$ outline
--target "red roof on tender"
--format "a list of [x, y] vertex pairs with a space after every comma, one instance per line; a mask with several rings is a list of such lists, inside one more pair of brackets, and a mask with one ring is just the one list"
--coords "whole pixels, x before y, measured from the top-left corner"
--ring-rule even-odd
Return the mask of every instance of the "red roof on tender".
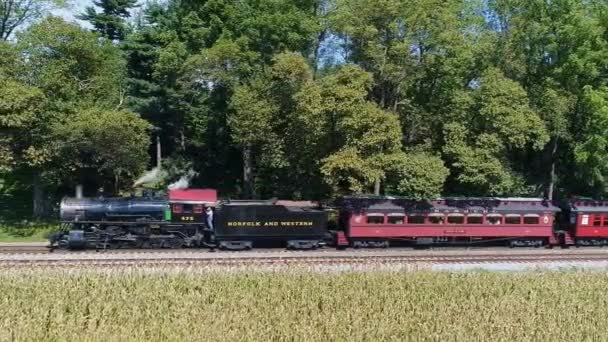
[[208, 202], [217, 202], [217, 190], [213, 189], [181, 189], [177, 190], [169, 190], [169, 201], [185, 201]]

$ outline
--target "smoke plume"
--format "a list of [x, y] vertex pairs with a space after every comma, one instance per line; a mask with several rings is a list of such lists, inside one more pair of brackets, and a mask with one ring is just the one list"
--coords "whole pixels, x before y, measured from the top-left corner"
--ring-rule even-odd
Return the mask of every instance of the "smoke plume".
[[136, 187], [144, 184], [153, 182], [157, 181], [160, 175], [160, 168], [156, 167], [149, 171], [148, 171], [134, 182], [133, 187]]
[[186, 175], [181, 176], [179, 180], [169, 185], [168, 188], [169, 190], [186, 189], [189, 187], [190, 180], [195, 176], [198, 174], [191, 169], [185, 174]]

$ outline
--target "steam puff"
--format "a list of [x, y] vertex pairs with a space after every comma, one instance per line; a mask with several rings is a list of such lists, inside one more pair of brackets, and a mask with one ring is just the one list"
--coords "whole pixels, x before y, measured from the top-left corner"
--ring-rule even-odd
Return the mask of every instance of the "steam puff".
[[148, 171], [134, 182], [133, 187], [136, 187], [143, 184], [152, 182], [156, 180], [160, 174], [160, 168], [156, 167], [149, 171]]
[[186, 189], [190, 186], [189, 185], [190, 180], [197, 174], [191, 169], [177, 181], [169, 185], [168, 188], [169, 190]]

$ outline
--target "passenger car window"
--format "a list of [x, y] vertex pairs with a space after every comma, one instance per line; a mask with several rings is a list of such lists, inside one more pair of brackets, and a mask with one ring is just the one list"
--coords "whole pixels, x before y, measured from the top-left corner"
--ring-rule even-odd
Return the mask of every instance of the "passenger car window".
[[428, 218], [430, 223], [435, 224], [443, 224], [444, 222], [444, 217], [442, 216], [429, 216]]
[[483, 222], [483, 217], [481, 216], [468, 216], [467, 219], [467, 223], [470, 224], [482, 224]]
[[404, 224], [405, 220], [405, 217], [403, 216], [389, 216], [388, 219], [388, 223], [391, 224]]
[[525, 225], [526, 224], [539, 224], [540, 220], [539, 221], [539, 217], [535, 216], [527, 216], [529, 217], [524, 217], [523, 221]]
[[451, 224], [463, 224], [464, 222], [464, 216], [448, 216], [447, 218], [447, 222]]
[[520, 224], [521, 220], [521, 217], [519, 216], [509, 216], [505, 217], [505, 223], [508, 224]]
[[421, 215], [412, 215], [408, 216], [408, 224], [424, 224], [425, 217]]
[[593, 222], [593, 226], [601, 226], [602, 224], [602, 219], [601, 215], [599, 215], [595, 214], [594, 217]]
[[487, 222], [492, 225], [498, 225], [502, 224], [502, 217], [498, 216], [488, 216], [487, 218]]
[[367, 223], [370, 224], [380, 224], [384, 223], [384, 216], [379, 216], [373, 215], [375, 216], [367, 216]]

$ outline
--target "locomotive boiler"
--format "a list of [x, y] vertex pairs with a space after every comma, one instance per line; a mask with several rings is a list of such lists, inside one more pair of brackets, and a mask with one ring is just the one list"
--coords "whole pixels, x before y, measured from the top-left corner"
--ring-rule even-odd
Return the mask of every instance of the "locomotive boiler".
[[68, 222], [71, 221], [109, 221], [126, 220], [136, 218], [143, 220], [162, 220], [165, 211], [169, 208], [166, 198], [156, 197], [129, 197], [127, 198], [66, 198], [61, 201], [60, 208], [60, 220]]
[[170, 190], [167, 196], [159, 197], [92, 198], [67, 198], [61, 201], [60, 214], [62, 230], [51, 236], [51, 247], [61, 247], [73, 249], [82, 248], [94, 248], [99, 249], [128, 247], [139, 248], [172, 248], [204, 246], [209, 239], [211, 227], [207, 224], [205, 209], [215, 207], [217, 203], [217, 192], [212, 189], [192, 189], [188, 190]]

